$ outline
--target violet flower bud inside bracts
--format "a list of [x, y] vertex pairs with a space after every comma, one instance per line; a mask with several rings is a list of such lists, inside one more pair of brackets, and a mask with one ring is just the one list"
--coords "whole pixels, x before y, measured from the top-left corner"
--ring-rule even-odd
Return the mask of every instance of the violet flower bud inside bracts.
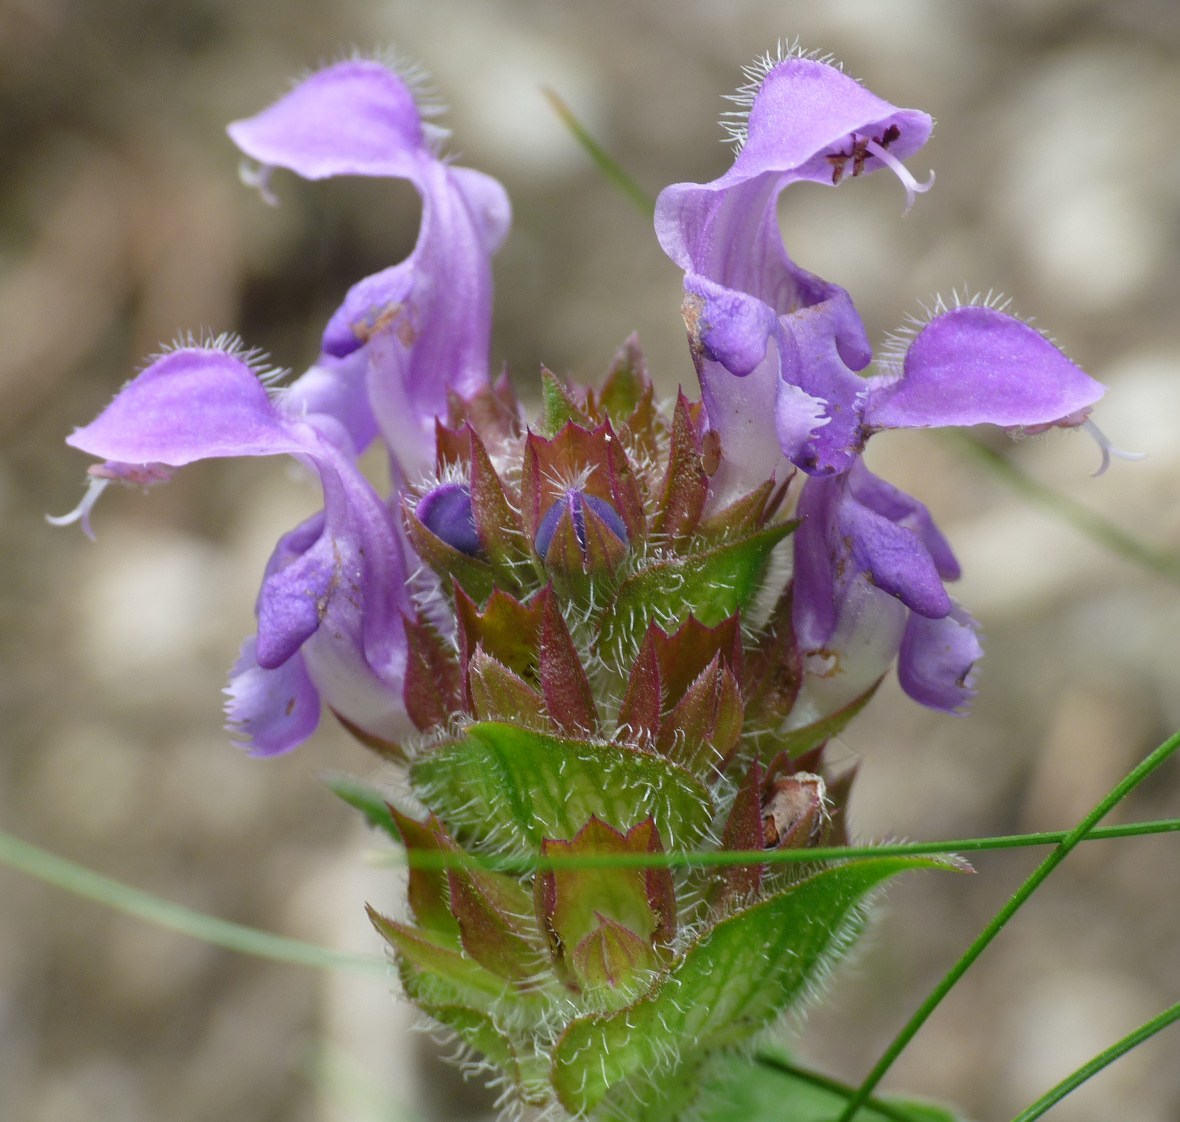
[[377, 61], [352, 59], [313, 74], [262, 113], [229, 125], [230, 137], [247, 156], [263, 165], [257, 177], [265, 188], [272, 167], [285, 167], [310, 180], [349, 175], [403, 178], [414, 184], [422, 199], [421, 228], [413, 253], [404, 261], [355, 284], [324, 330], [320, 361], [287, 391], [311, 413], [332, 413], [346, 426], [359, 453], [379, 430], [388, 445], [397, 482], [413, 481], [434, 466], [434, 418], [446, 416], [448, 392], [467, 398], [487, 387], [492, 301], [491, 257], [503, 240], [510, 224], [510, 205], [500, 184], [483, 173], [452, 164], [438, 153], [446, 132], [425, 122], [411, 89], [402, 78]]

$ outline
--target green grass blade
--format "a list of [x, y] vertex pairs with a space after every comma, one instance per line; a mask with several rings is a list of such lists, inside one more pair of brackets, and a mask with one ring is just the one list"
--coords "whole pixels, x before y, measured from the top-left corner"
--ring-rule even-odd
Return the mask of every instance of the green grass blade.
[[0, 831], [0, 863], [52, 885], [142, 920], [230, 950], [285, 963], [322, 969], [338, 969], [383, 976], [388, 972], [382, 958], [351, 955], [298, 940], [272, 934], [205, 914], [122, 883]]
[[959, 431], [951, 431], [939, 435], [962, 452], [982, 463], [993, 475], [1031, 502], [1043, 507], [1078, 531], [1111, 551], [1169, 581], [1180, 585], [1180, 557], [1173, 552], [1142, 540], [1090, 508], [1032, 478], [1004, 456], [973, 437]]
[[996, 914], [962, 956], [919, 1007], [886, 1049], [836, 1122], [851, 1122], [898, 1057], [940, 1003], [1024, 903], [1077, 845], [1089, 835], [1100, 820], [1119, 802], [1180, 748], [1180, 731], [1162, 743], [1103, 798], [1073, 831], [1049, 854], [1000, 911]]
[[1113, 1062], [1157, 1033], [1168, 1027], [1180, 1019], [1180, 1003], [1177, 1003], [1123, 1038], [1082, 1066], [1014, 1118], [1012, 1122], [1034, 1122], [1074, 1090]]
[[[1045, 831], [1022, 834], [861, 846], [825, 847], [785, 850], [674, 851], [659, 853], [575, 854], [555, 854], [543, 859], [533, 856], [505, 856], [469, 853], [455, 854], [419, 850], [409, 859], [403, 849], [391, 855], [400, 863], [410, 859], [416, 868], [432, 869], [462, 866], [521, 876], [541, 870], [579, 870], [609, 868], [717, 868], [750, 864], [769, 865], [916, 856], [945, 855], [1059, 845], [1071, 836], [1072, 831]], [[1170, 818], [1094, 828], [1081, 840], [1087, 842], [1180, 832], [1180, 818]]]
[[654, 215], [655, 201], [593, 137], [559, 95], [549, 87], [543, 87], [542, 91], [559, 119], [599, 169], [606, 179], [619, 189], [643, 214], [650, 218]]

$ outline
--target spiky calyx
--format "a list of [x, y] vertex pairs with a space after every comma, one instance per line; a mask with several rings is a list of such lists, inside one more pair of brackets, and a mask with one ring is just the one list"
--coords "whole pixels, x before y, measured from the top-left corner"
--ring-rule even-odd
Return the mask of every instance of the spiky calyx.
[[[877, 861], [853, 866], [660, 863], [664, 855], [844, 844], [849, 777], [825, 777], [823, 744], [843, 715], [783, 734], [801, 678], [782, 555], [792, 531], [783, 487], [771, 480], [719, 511], [708, 510], [708, 488], [722, 451], [682, 394], [667, 412], [658, 408], [636, 343], [627, 343], [597, 391], [577, 392], [546, 372], [538, 430], [525, 432], [503, 390], [455, 407], [438, 434], [437, 479], [405, 502], [407, 532], [434, 578], [408, 631], [405, 707], [422, 734], [420, 744], [402, 747], [411, 790], [427, 817], [393, 808], [387, 826], [409, 852], [411, 923], [372, 914], [378, 929], [395, 951], [405, 992], [498, 1070], [507, 1102], [546, 1106], [578, 1117], [672, 1118], [671, 1083], [776, 1021], [809, 993], [859, 925], [864, 894], [904, 864]], [[509, 859], [512, 873], [490, 868], [487, 860]]]

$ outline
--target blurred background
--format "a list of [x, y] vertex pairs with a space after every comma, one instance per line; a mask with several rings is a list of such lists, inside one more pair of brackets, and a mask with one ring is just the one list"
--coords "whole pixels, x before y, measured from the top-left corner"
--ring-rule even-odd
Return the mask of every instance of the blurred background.
[[[851, 290], [876, 340], [940, 291], [998, 288], [1111, 390], [1097, 416], [1114, 443], [1151, 455], [1093, 480], [1099, 452], [1084, 435], [1055, 433], [1018, 444], [985, 434], [1015, 465], [1164, 548], [1180, 551], [1180, 148], [1180, 7], [1168, 0], [831, 0], [827, 1], [463, 0], [5, 0], [0, 6], [0, 734], [0, 828], [135, 885], [218, 916], [353, 951], [381, 953], [360, 905], [394, 908], [400, 889], [376, 839], [316, 779], [323, 768], [379, 777], [373, 758], [327, 721], [314, 743], [283, 759], [257, 762], [232, 749], [221, 727], [220, 687], [252, 620], [252, 599], [273, 541], [319, 504], [316, 488], [277, 461], [214, 463], [183, 470], [166, 489], [110, 492], [95, 513], [96, 543], [43, 521], [79, 500], [87, 458], [63, 446], [160, 343], [185, 330], [234, 330], [296, 371], [315, 357], [320, 329], [350, 283], [407, 254], [416, 233], [417, 199], [403, 184], [340, 182], [310, 187], [280, 173], [276, 210], [239, 185], [224, 123], [263, 108], [297, 75], [354, 48], [392, 46], [432, 70], [461, 159], [502, 179], [515, 203], [515, 228], [498, 258], [494, 353], [528, 394], [539, 366], [594, 379], [627, 333], [638, 330], [662, 390], [693, 381], [679, 316], [680, 280], [642, 216], [594, 170], [548, 109], [539, 87], [551, 85], [646, 188], [718, 176], [729, 163], [716, 120], [745, 63], [784, 36], [832, 53], [883, 98], [936, 116], [935, 139], [909, 164], [920, 179], [933, 166], [938, 186], [902, 218], [903, 190], [890, 176], [786, 192], [781, 220], [794, 259]], [[488, 1096], [461, 1083], [382, 981], [259, 962], [157, 929], [0, 868], [0, 1118], [23, 1122], [363, 1122], [487, 1117]], [[933, 839], [1069, 827], [1180, 720], [1180, 587], [1104, 549], [1025, 501], [942, 438], [902, 432], [873, 441], [872, 466], [931, 505], [963, 561], [962, 601], [983, 623], [987, 647], [974, 714], [965, 721], [920, 711], [891, 685], [840, 745], [863, 765], [853, 812], [862, 836]], [[886, 1086], [953, 1100], [979, 1122], [1002, 1122], [1086, 1059], [1180, 997], [1180, 854], [1174, 837], [1093, 843], [1076, 852], [980, 961], [900, 1060]], [[800, 1036], [800, 1050], [829, 1072], [856, 1082], [920, 999], [1037, 862], [1040, 850], [979, 856], [977, 877], [911, 877], [892, 890], [862, 954]], [[1180, 1116], [1180, 1041], [1174, 1028], [1119, 1063], [1054, 1111], [1061, 1122], [1175, 1122]], [[1120, 821], [1180, 814], [1180, 775], [1174, 762], [1115, 813]]]

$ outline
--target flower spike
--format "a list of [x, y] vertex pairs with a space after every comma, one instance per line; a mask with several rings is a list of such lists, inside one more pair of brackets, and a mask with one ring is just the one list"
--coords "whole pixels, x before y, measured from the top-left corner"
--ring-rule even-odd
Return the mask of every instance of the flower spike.
[[[960, 714], [974, 695], [980, 628], [947, 591], [960, 566], [925, 505], [870, 472], [861, 453], [880, 430], [994, 423], [1016, 433], [1085, 426], [1115, 455], [1088, 418], [1103, 389], [1043, 336], [990, 302], [940, 305], [868, 375], [872, 349], [849, 292], [794, 263], [778, 231], [779, 194], [800, 179], [833, 186], [884, 167], [900, 177], [909, 203], [925, 188], [903, 166], [931, 133], [927, 114], [889, 105], [825, 60], [789, 48], [753, 66], [733, 166], [712, 183], [671, 185], [658, 199], [656, 233], [684, 274], [683, 314], [701, 394], [658, 403], [637, 341], [628, 339], [595, 389], [542, 370], [541, 413], [529, 427], [506, 377], [489, 378], [490, 260], [508, 229], [509, 207], [498, 183], [448, 161], [413, 80], [375, 61], [352, 58], [309, 76], [263, 112], [229, 126], [264, 193], [278, 166], [312, 180], [352, 174], [409, 180], [423, 200], [418, 241], [407, 260], [354, 284], [326, 327], [315, 364], [283, 388], [232, 338], [186, 342], [156, 359], [68, 442], [100, 460], [74, 519], [89, 533], [90, 508], [110, 481], [152, 485], [198, 459], [290, 455], [319, 478], [324, 508], [281, 537], [268, 560], [256, 602], [257, 632], [243, 643], [226, 692], [230, 735], [257, 756], [284, 753], [310, 737], [326, 707], [395, 774], [396, 807], [381, 793], [344, 780], [335, 789], [404, 849], [409, 874], [402, 916], [369, 915], [394, 956], [404, 994], [496, 1071], [505, 1115], [595, 1121], [719, 1116], [708, 1085], [741, 1073], [744, 1050], [801, 1010], [864, 925], [867, 900], [895, 872], [949, 864], [942, 858], [823, 859], [819, 847], [850, 845], [849, 798], [856, 767], [834, 772], [826, 747], [870, 700], [891, 667], [907, 695], [929, 708]], [[380, 491], [360, 472], [360, 454], [375, 440], [388, 457], [390, 486]], [[797, 1115], [788, 1080], [780, 1115]]]

